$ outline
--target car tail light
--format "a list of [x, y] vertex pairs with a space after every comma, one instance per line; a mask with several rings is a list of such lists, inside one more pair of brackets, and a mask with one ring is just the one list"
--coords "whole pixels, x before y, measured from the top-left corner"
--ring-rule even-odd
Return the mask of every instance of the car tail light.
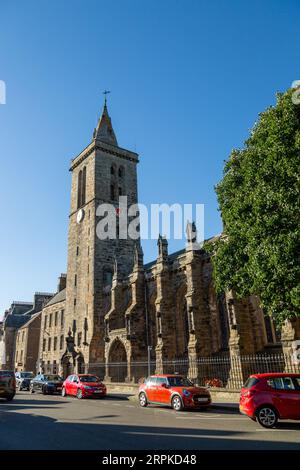
[[243, 393], [243, 395], [244, 397], [249, 398], [253, 396], [254, 396], [254, 392], [250, 390], [249, 390]]

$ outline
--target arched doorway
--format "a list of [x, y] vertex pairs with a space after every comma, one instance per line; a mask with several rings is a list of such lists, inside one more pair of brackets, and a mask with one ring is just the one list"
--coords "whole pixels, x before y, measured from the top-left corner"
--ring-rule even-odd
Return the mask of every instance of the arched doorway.
[[127, 375], [127, 355], [125, 347], [123, 343], [117, 338], [113, 342], [110, 348], [108, 358], [108, 366], [109, 376], [112, 382], [125, 382]]
[[69, 356], [65, 356], [64, 358], [63, 356], [62, 362], [63, 378], [66, 378], [73, 373], [73, 366], [70, 360], [70, 358]]
[[78, 374], [82, 374], [85, 373], [85, 364], [84, 359], [82, 355], [79, 355], [77, 359], [77, 372]]

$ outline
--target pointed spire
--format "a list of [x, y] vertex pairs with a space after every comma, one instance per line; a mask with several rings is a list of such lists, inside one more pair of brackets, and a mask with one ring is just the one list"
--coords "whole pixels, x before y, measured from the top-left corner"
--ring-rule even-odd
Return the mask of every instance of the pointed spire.
[[158, 245], [158, 251], [159, 251], [158, 255], [158, 259], [162, 261], [167, 261], [168, 257], [168, 242], [166, 238], [167, 237], [162, 236], [159, 234], [157, 245]]
[[112, 126], [111, 119], [108, 113], [106, 95], [105, 96], [105, 100], [103, 109], [102, 114], [98, 122], [97, 126], [94, 130], [93, 137], [95, 140], [99, 140], [109, 144], [111, 144], [115, 146], [118, 146], [117, 140]]
[[134, 255], [134, 270], [144, 269], [143, 268], [143, 251], [141, 246], [137, 243], [135, 246]]
[[187, 221], [186, 232], [187, 243], [195, 243], [197, 240], [197, 230], [196, 225], [194, 221], [191, 222]]
[[116, 256], [114, 258], [114, 265], [113, 282], [114, 284], [119, 282], [121, 280], [120, 273], [118, 267], [118, 262]]
[[186, 250], [189, 251], [196, 251], [200, 250], [201, 246], [197, 241], [197, 230], [195, 222], [189, 222], [188, 220], [186, 230], [186, 240], [187, 238], [186, 245]]

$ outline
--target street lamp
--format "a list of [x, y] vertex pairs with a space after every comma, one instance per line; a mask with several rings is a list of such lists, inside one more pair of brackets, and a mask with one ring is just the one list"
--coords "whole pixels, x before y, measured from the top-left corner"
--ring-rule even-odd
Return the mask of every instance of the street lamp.
[[151, 354], [152, 346], [148, 346], [148, 376], [152, 375], [151, 374]]

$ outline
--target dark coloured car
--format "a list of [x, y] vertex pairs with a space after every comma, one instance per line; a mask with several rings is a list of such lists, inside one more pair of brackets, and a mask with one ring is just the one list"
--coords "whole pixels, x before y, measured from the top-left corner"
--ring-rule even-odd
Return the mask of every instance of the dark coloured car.
[[34, 378], [34, 374], [31, 372], [27, 372], [23, 371], [25, 372], [17, 372], [15, 373], [16, 383], [17, 389], [21, 391], [22, 390], [29, 390], [30, 388], [30, 383], [33, 378]]
[[0, 398], [3, 398], [7, 400], [7, 401], [11, 401], [14, 397], [16, 392], [16, 383], [14, 371], [0, 370]]
[[240, 412], [259, 422], [259, 424], [266, 428], [270, 428], [275, 427], [279, 419], [285, 419], [300, 420], [300, 374], [276, 373], [266, 373], [262, 374], [254, 374], [250, 376], [241, 390], [240, 403]]
[[52, 394], [57, 393], [61, 394], [63, 382], [63, 378], [58, 375], [52, 374], [39, 374], [31, 380], [30, 385], [30, 392], [33, 393], [37, 392], [45, 394]]

